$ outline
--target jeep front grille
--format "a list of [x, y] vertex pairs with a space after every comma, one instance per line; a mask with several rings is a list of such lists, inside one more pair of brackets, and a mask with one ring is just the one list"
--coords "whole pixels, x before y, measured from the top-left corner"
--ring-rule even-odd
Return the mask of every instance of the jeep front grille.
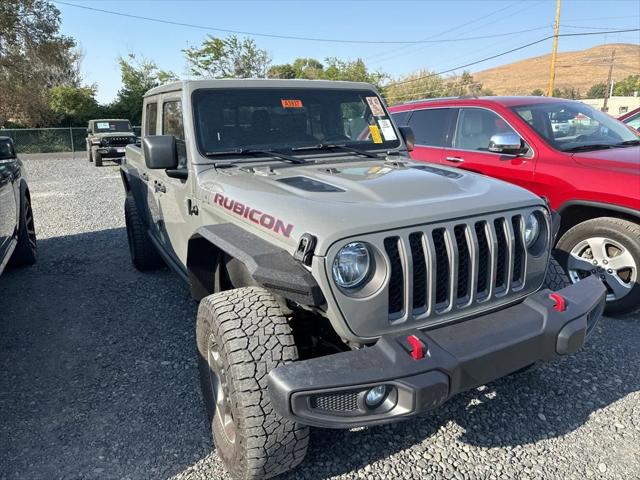
[[136, 142], [134, 138], [130, 136], [121, 136], [116, 137], [105, 137], [103, 140], [103, 146], [120, 147]]
[[384, 246], [391, 270], [388, 292], [388, 314], [391, 322], [404, 321], [419, 317], [423, 318], [443, 314], [505, 297], [524, 288], [525, 284], [527, 261], [524, 238], [524, 223], [521, 213], [484, 219], [471, 219], [461, 223], [456, 222], [426, 227], [410, 232], [408, 236], [389, 236], [384, 239]]

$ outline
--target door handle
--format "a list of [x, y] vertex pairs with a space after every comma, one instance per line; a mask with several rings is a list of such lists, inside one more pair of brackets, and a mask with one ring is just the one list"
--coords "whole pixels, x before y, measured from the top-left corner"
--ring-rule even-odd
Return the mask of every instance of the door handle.
[[464, 161], [464, 159], [460, 157], [453, 156], [449, 156], [445, 158], [447, 159], [445, 160], [455, 163], [463, 163]]
[[141, 176], [141, 177], [144, 181], [148, 181], [149, 177], [147, 173], [143, 172], [142, 172], [140, 176]]

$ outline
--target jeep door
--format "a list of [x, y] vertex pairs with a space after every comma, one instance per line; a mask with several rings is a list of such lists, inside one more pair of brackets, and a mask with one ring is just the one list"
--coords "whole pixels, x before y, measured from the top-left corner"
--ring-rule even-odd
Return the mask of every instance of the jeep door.
[[[155, 193], [159, 208], [158, 229], [161, 235], [161, 240], [167, 252], [182, 264], [186, 265], [187, 244], [190, 235], [186, 225], [190, 218], [189, 209], [191, 194], [191, 185], [190, 178], [174, 178], [169, 176], [165, 170], [155, 170], [153, 180]], [[174, 135], [176, 142], [176, 146], [178, 158], [178, 169], [188, 173], [188, 162], [186, 148], [182, 101], [181, 97], [175, 93], [171, 93], [162, 97], [161, 114], [161, 135]]]
[[500, 114], [483, 107], [460, 107], [451, 136], [451, 146], [447, 147], [443, 156], [443, 164], [453, 166], [480, 173], [516, 184], [529, 189], [533, 186], [534, 164], [535, 151], [526, 143], [528, 150], [523, 156], [508, 155], [490, 152], [488, 148], [491, 137], [496, 134], [505, 133], [514, 133], [523, 138]]
[[413, 111], [406, 121], [413, 131], [415, 136], [415, 146], [411, 154], [412, 159], [428, 162], [441, 163], [444, 152], [444, 148], [450, 146], [451, 142], [450, 134], [451, 126], [455, 119], [456, 113], [456, 108], [428, 108]]

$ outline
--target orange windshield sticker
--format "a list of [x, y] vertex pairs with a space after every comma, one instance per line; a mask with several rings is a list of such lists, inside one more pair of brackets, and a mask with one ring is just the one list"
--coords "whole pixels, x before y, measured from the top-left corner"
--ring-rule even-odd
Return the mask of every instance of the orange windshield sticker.
[[371, 135], [371, 137], [374, 143], [378, 144], [383, 142], [379, 128], [375, 125], [370, 125], [369, 128]]
[[303, 108], [303, 104], [301, 100], [297, 99], [281, 99], [281, 103], [283, 108]]

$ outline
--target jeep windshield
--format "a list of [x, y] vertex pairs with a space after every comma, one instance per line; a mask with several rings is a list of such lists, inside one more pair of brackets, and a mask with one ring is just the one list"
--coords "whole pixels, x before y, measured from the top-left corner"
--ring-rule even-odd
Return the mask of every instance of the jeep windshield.
[[514, 111], [554, 148], [567, 152], [593, 151], [601, 149], [622, 148], [636, 145], [640, 137], [621, 122], [585, 104], [577, 102], [550, 102], [545, 103], [511, 107]]
[[254, 150], [271, 151], [292, 151], [297, 154], [328, 150], [327, 145], [346, 147], [363, 151], [377, 149], [393, 149], [400, 145], [398, 134], [378, 96], [370, 90], [326, 89], [302, 88], [298, 89], [253, 88], [249, 89], [198, 89], [193, 94], [194, 119], [198, 148], [203, 155], [222, 156], [227, 152], [242, 152]]
[[96, 121], [94, 124], [94, 133], [119, 132], [131, 132], [132, 130], [130, 123], [127, 121]]

